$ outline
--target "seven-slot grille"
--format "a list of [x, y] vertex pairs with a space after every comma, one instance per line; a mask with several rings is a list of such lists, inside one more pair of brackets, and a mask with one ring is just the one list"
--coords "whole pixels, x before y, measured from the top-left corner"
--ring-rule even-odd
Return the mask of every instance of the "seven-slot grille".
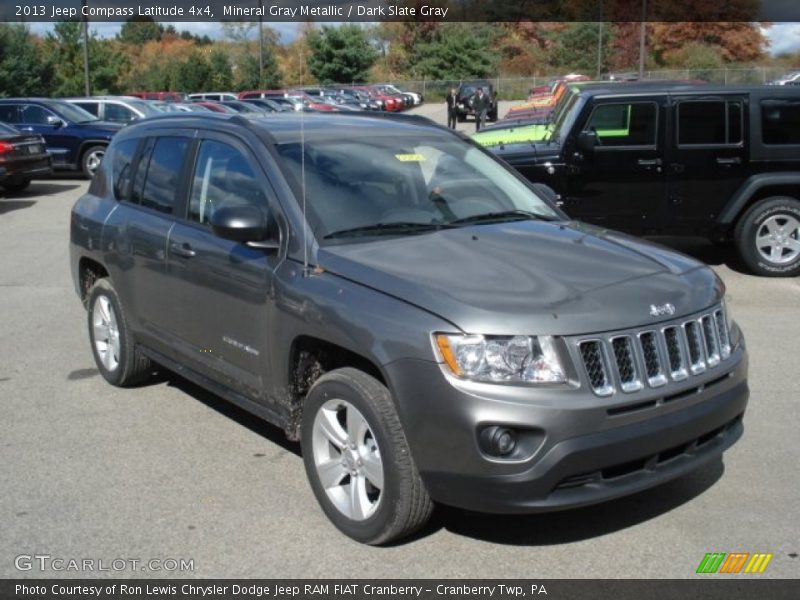
[[580, 355], [591, 387], [596, 394], [604, 396], [612, 395], [617, 385], [626, 393], [638, 391], [646, 385], [653, 388], [665, 385], [670, 381], [681, 381], [715, 367], [730, 356], [731, 350], [727, 320], [721, 306], [693, 319], [631, 333], [612, 334], [606, 337], [578, 341]]

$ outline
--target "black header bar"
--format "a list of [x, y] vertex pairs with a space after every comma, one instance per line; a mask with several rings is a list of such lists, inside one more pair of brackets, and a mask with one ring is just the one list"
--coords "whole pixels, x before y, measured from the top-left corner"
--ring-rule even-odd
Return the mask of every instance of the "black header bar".
[[800, 2], [796, 0], [332, 0], [325, 1], [298, 0], [1, 0], [0, 5], [0, 22], [47, 22], [88, 19], [95, 22], [120, 22], [150, 18], [160, 22], [220, 22], [227, 21], [302, 22], [306, 21], [327, 22], [422, 21], [454, 22], [461, 21], [493, 22], [498, 21], [599, 21], [619, 22], [647, 20], [665, 22], [688, 21], [714, 21], [783, 22], [800, 21]]

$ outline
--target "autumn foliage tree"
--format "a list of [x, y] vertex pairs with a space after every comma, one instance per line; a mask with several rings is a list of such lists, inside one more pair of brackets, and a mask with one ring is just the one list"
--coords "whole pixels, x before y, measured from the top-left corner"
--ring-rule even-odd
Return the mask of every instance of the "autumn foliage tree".
[[666, 23], [657, 22], [649, 25], [650, 34], [649, 45], [658, 63], [666, 65], [675, 65], [681, 51], [689, 44], [701, 44], [717, 48], [723, 61], [729, 63], [753, 62], [764, 57], [767, 41], [758, 24], [749, 22], [688, 22]]

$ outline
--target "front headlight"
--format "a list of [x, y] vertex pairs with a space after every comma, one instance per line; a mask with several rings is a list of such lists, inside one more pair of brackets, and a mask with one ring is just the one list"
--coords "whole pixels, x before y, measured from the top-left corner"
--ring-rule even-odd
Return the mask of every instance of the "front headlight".
[[448, 370], [457, 377], [483, 382], [562, 383], [566, 381], [565, 373], [557, 354], [552, 336], [493, 336], [450, 334], [435, 334], [434, 339], [436, 347]]

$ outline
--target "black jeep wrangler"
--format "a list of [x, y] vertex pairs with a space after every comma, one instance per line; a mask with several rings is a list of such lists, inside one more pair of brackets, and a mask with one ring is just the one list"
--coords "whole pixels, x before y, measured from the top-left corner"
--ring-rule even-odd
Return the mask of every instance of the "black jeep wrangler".
[[785, 87], [717, 87], [682, 84], [657, 87], [633, 84], [623, 87], [585, 88], [574, 94], [543, 142], [500, 145], [490, 149], [533, 181], [550, 185], [561, 197], [563, 208], [574, 218], [637, 234], [702, 235], [716, 241], [734, 241], [744, 263], [755, 273], [767, 276], [790, 276], [800, 274], [800, 89]]
[[497, 94], [492, 84], [485, 80], [470, 81], [462, 82], [457, 91], [457, 104], [456, 108], [458, 121], [463, 123], [469, 115], [477, 118], [473, 106], [473, 100], [479, 88], [483, 88], [484, 92], [489, 99], [490, 103], [487, 113], [487, 121], [497, 121], [498, 117], [498, 107]]

